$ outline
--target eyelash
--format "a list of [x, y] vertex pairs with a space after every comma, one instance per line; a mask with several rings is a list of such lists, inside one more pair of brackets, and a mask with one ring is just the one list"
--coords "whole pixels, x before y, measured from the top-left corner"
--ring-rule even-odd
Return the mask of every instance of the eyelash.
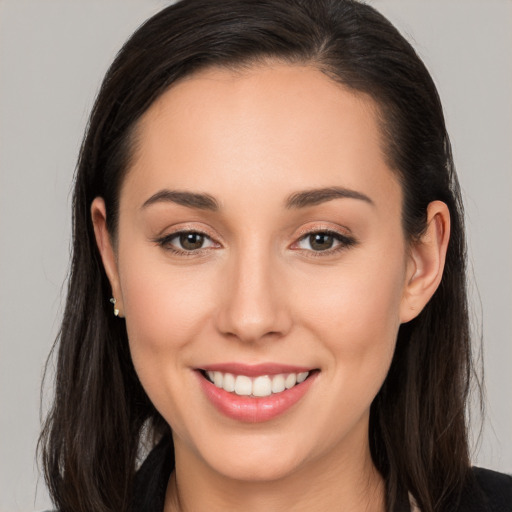
[[[297, 250], [306, 251], [312, 257], [321, 257], [331, 255], [342, 251], [356, 245], [357, 241], [353, 238], [328, 229], [316, 229], [302, 233], [300, 237], [293, 245], [295, 245], [313, 235], [319, 235], [319, 234], [331, 236], [339, 243], [332, 248], [322, 251], [317, 251], [305, 249], [292, 249]], [[188, 250], [178, 249], [171, 245], [171, 241], [183, 235], [192, 234], [200, 235], [214, 243], [213, 238], [201, 230], [180, 230], [156, 239], [154, 241], [157, 245], [174, 254], [180, 256], [189, 257], [200, 256], [211, 247], [202, 248], [195, 250]]]
[[198, 256], [203, 254], [203, 253], [210, 248], [201, 248], [197, 250], [189, 250], [179, 249], [171, 245], [171, 241], [183, 235], [192, 234], [200, 235], [209, 240], [213, 242], [212, 237], [205, 232], [198, 230], [186, 229], [171, 233], [160, 238], [155, 239], [154, 242], [161, 247], [167, 251], [179, 256], [190, 257]]
[[325, 235], [332, 236], [338, 245], [323, 251], [317, 251], [305, 249], [295, 249], [298, 250], [303, 250], [307, 252], [310, 257], [324, 257], [338, 253], [358, 244], [355, 238], [354, 238], [329, 229], [313, 229], [313, 230], [302, 233], [300, 237], [293, 245], [295, 245], [313, 235]]

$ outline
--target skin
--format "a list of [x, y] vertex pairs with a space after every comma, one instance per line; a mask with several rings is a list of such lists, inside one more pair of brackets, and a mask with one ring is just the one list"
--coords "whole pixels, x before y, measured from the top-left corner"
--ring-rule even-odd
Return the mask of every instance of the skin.
[[[369, 408], [389, 369], [399, 326], [417, 316], [440, 283], [449, 235], [449, 214], [445, 204], [435, 201], [428, 207], [428, 228], [422, 239], [411, 245], [406, 242], [401, 223], [402, 190], [394, 172], [387, 166], [373, 100], [347, 90], [312, 67], [272, 63], [240, 72], [217, 69], [205, 70], [173, 86], [151, 106], [138, 124], [138, 148], [121, 190], [119, 226], [115, 247], [106, 228], [104, 200], [96, 197], [91, 210], [99, 249], [121, 314], [125, 318], [134, 366], [150, 399], [172, 427], [176, 453], [176, 470], [169, 483], [165, 510], [199, 510], [296, 511], [309, 510], [384, 511], [384, 483], [372, 464], [368, 442]], [[229, 361], [247, 363], [276, 362], [320, 369], [308, 393], [284, 414], [263, 423], [242, 423], [220, 414], [202, 394], [194, 368]], [[370, 201], [354, 198], [335, 198], [301, 208], [285, 208], [285, 203], [292, 193], [326, 187], [342, 187], [365, 195]], [[164, 189], [210, 194], [220, 204], [217, 212], [161, 200], [143, 208], [145, 201]], [[208, 234], [204, 247], [187, 255], [171, 252], [180, 246], [177, 237], [160, 244], [155, 241], [184, 228]], [[332, 249], [313, 250], [308, 232], [332, 231], [353, 241], [351, 245], [334, 240]]]

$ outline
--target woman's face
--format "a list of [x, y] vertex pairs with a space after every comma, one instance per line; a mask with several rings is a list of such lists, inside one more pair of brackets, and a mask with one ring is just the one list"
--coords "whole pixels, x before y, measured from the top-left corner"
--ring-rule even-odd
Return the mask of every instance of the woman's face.
[[178, 83], [155, 102], [140, 121], [134, 159], [122, 187], [115, 275], [111, 279], [118, 306], [125, 319], [133, 361], [141, 382], [152, 402], [173, 429], [177, 460], [197, 464], [220, 475], [249, 480], [271, 480], [332, 460], [350, 463], [368, 452], [368, 421], [370, 405], [388, 373], [400, 323], [410, 319], [405, 291], [414, 271], [405, 242], [401, 220], [402, 189], [384, 157], [374, 103], [366, 97], [348, 91], [313, 68], [278, 64], [239, 72], [211, 68]]

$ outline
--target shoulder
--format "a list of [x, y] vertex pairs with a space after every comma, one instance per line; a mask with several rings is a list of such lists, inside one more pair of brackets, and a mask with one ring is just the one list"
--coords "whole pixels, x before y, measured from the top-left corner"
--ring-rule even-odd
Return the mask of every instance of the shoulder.
[[512, 476], [483, 468], [474, 467], [472, 472], [478, 485], [484, 496], [489, 511], [494, 512], [512, 512]]

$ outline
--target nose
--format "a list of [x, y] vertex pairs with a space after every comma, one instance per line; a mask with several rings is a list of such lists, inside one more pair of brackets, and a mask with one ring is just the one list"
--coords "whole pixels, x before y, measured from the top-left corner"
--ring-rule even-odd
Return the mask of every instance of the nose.
[[292, 324], [291, 316], [288, 307], [288, 299], [283, 274], [279, 267], [270, 254], [266, 253], [262, 250], [246, 248], [247, 249], [230, 259], [221, 294], [217, 318], [217, 327], [222, 334], [237, 338], [241, 341], [252, 343], [264, 340], [280, 338], [288, 333]]

